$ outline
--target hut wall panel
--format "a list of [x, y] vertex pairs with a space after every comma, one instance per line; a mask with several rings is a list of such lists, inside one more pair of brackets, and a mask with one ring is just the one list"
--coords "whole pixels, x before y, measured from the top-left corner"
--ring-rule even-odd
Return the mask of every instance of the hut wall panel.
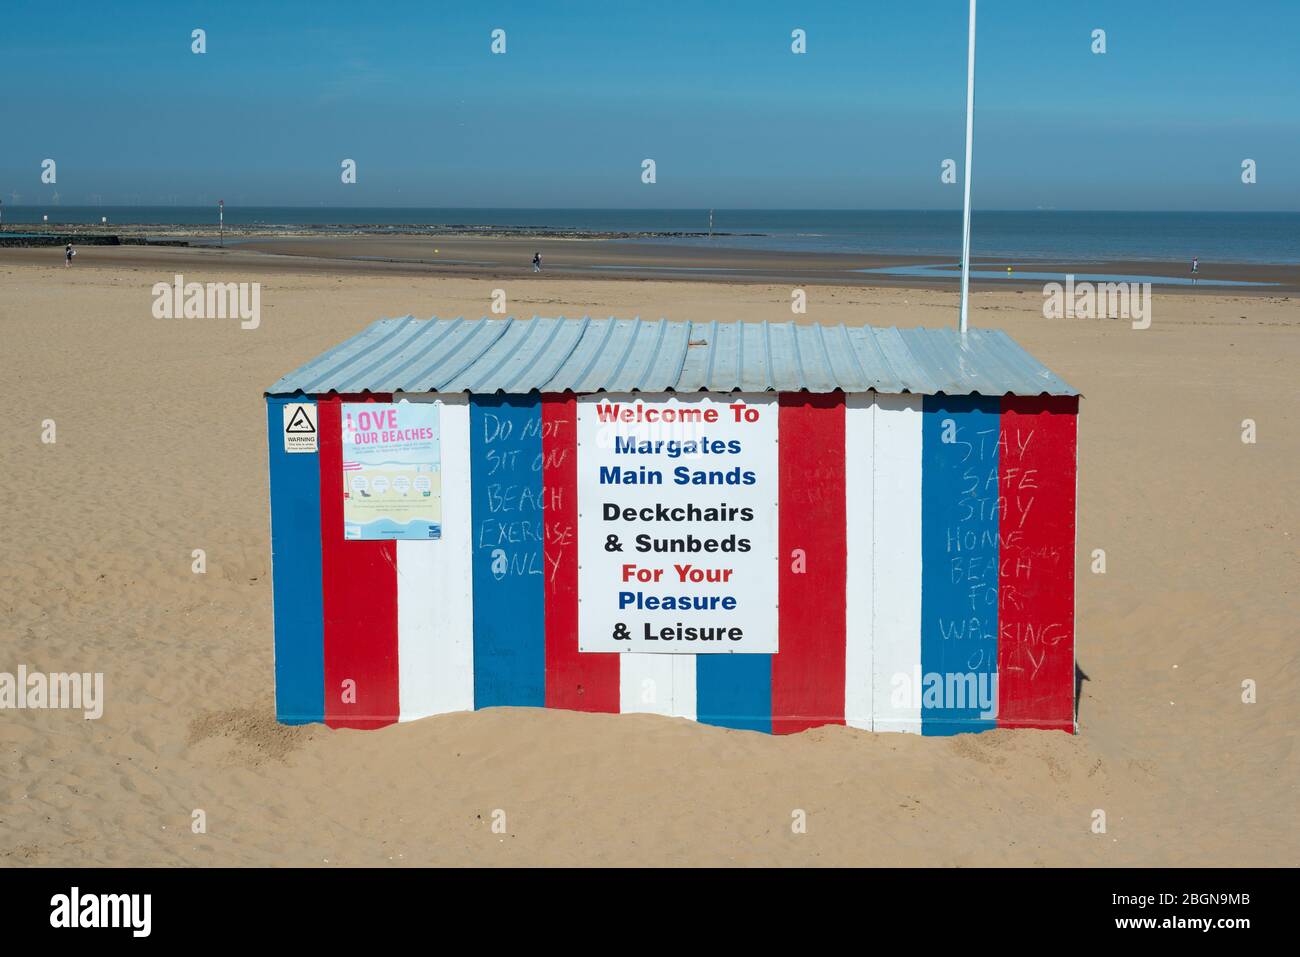
[[545, 706], [545, 590], [544, 586], [542, 402], [538, 394], [524, 395], [475, 395], [470, 398], [473, 615], [474, 707]]
[[779, 429], [786, 440], [780, 444], [778, 537], [779, 593], [779, 652], [772, 656], [772, 732], [794, 733], [814, 726], [845, 723], [845, 580], [846, 570], [845, 411], [842, 393], [782, 393], [779, 398]]
[[[318, 400], [324, 648], [325, 723], [333, 727], [372, 728], [395, 722], [399, 714], [398, 623], [395, 541], [344, 541], [343, 532], [341, 402], [389, 401], [388, 395], [335, 396]], [[345, 682], [352, 682], [354, 697], [345, 693]]]
[[682, 656], [663, 654], [631, 653], [620, 655], [620, 683], [619, 712], [624, 713], [650, 713], [670, 716], [673, 712], [674, 687], [672, 659], [680, 657], [689, 657], [693, 662], [694, 656]]
[[437, 714], [474, 709], [471, 550], [470, 435], [468, 399], [463, 395], [433, 396], [403, 396], [402, 400], [435, 402], [439, 407], [442, 514], [441, 539], [434, 541], [397, 541], [397, 572], [400, 694], [400, 719], [406, 721]]
[[696, 720], [697, 655], [631, 653], [620, 655], [620, 684], [619, 711], [623, 713], [652, 713]]
[[577, 490], [577, 403], [573, 395], [545, 395], [542, 402], [543, 488], [545, 611], [545, 695], [547, 707], [596, 712], [618, 712], [620, 708], [620, 654], [578, 652], [578, 559], [577, 528], [579, 517]]
[[1002, 398], [1000, 563], [998, 667], [1000, 703], [997, 726], [1073, 730], [1075, 518], [1077, 397], [1015, 397]]
[[697, 655], [674, 656], [672, 668], [673, 690], [672, 715], [698, 721], [698, 678], [696, 665]]
[[873, 394], [849, 394], [845, 399], [844, 448], [845, 524], [846, 565], [845, 572], [845, 668], [844, 707], [845, 721], [849, 726], [867, 730], [871, 728], [873, 709], [873, 632], [874, 556], [873, 539], [875, 482], [874, 445], [875, 403]]
[[319, 453], [286, 453], [283, 445], [284, 406], [305, 400], [269, 396], [267, 400], [273, 596], [274, 610], [274, 660], [277, 721], [288, 724], [318, 722], [324, 719], [324, 669], [320, 519]]
[[[873, 561], [872, 630], [873, 730], [921, 733], [920, 700], [911, 690], [919, 678], [921, 664], [922, 490], [922, 399], [919, 395], [876, 395], [873, 420], [874, 436]], [[906, 685], [908, 693], [900, 696], [900, 682]]]
[[1000, 398], [969, 396], [927, 396], [924, 401], [922, 469], [922, 733], [939, 735], [994, 728], [997, 703], [998, 517], [998, 452], [1001, 424]]
[[772, 654], [705, 654], [696, 656], [697, 700], [697, 721], [724, 727], [772, 733], [771, 693]]

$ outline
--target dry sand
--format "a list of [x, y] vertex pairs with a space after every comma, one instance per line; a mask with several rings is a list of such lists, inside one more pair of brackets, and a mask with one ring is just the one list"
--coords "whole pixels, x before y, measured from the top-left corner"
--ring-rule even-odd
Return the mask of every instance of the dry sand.
[[[107, 702], [101, 721], [64, 711], [0, 711], [0, 864], [289, 864], [1292, 865], [1297, 863], [1297, 557], [1300, 439], [1295, 370], [1300, 363], [1300, 300], [1284, 297], [1157, 293], [1150, 330], [1113, 320], [1043, 320], [1034, 290], [978, 291], [972, 322], [1005, 329], [1082, 392], [1077, 657], [1084, 672], [1080, 735], [1014, 730], [936, 739], [829, 728], [778, 738], [661, 718], [506, 709], [446, 716], [373, 732], [278, 727], [273, 718], [264, 386], [381, 315], [484, 315], [495, 280], [383, 273], [291, 271], [179, 249], [163, 268], [87, 247], [72, 270], [22, 250], [0, 252], [0, 349], [8, 391], [0, 444], [5, 527], [0, 539], [0, 670], [104, 671]], [[538, 279], [508, 279], [511, 313], [788, 321], [790, 285]], [[956, 304], [950, 291], [822, 286], [810, 292], [808, 322], [951, 325]], [[242, 332], [234, 320], [154, 320], [149, 286], [172, 277], [172, 262], [192, 281], [262, 281], [261, 327]], [[1106, 549], [1107, 574], [1090, 573], [1091, 550]], [[1242, 680], [1258, 681], [1258, 704], [1242, 704]], [[194, 548], [207, 550], [207, 574], [190, 572]], [[1244, 418], [1257, 421], [1258, 443], [1241, 443]], [[190, 833], [193, 810], [206, 811], [207, 834]], [[807, 812], [807, 834], [791, 833], [793, 810]], [[41, 444], [44, 419], [56, 420], [57, 443]], [[1107, 833], [1091, 832], [1094, 808], [1107, 812]], [[494, 810], [505, 810], [508, 834], [491, 833]]]

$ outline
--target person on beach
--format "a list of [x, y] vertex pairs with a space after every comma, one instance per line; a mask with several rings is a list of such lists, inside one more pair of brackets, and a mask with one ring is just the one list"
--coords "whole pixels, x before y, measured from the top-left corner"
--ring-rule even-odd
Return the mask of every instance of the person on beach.
[[1191, 272], [1195, 275], [1198, 271], [1199, 266], [1199, 262], [1198, 258], [1194, 256], [1192, 261], [1191, 268]]
[[538, 274], [541, 270], [541, 259], [540, 252], [535, 252], [534, 256], [532, 260], [533, 271]]
[[71, 243], [68, 243], [65, 248], [65, 268], [70, 267], [72, 259], [76, 253]]

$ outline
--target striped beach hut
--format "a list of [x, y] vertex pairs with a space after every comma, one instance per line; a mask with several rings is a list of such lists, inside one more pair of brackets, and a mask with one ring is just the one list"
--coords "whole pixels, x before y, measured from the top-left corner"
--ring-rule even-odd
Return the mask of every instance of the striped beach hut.
[[1074, 595], [1077, 392], [1000, 331], [556, 318], [384, 319], [283, 377], [267, 390], [277, 719], [366, 729], [442, 713], [502, 706], [664, 714], [732, 728], [787, 734], [826, 724], [931, 735], [1019, 726], [1074, 732]]

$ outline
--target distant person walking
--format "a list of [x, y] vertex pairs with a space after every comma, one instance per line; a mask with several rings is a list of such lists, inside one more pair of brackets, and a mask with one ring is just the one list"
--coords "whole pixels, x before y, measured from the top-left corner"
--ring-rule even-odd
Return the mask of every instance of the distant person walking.
[[536, 274], [541, 272], [541, 259], [540, 252], [535, 252], [534, 256], [532, 260], [533, 270]]
[[77, 254], [71, 243], [68, 243], [65, 248], [65, 268], [71, 266], [72, 258]]
[[1197, 257], [1193, 257], [1191, 265], [1191, 273], [1194, 275], [1198, 273], [1199, 265], [1199, 261]]

